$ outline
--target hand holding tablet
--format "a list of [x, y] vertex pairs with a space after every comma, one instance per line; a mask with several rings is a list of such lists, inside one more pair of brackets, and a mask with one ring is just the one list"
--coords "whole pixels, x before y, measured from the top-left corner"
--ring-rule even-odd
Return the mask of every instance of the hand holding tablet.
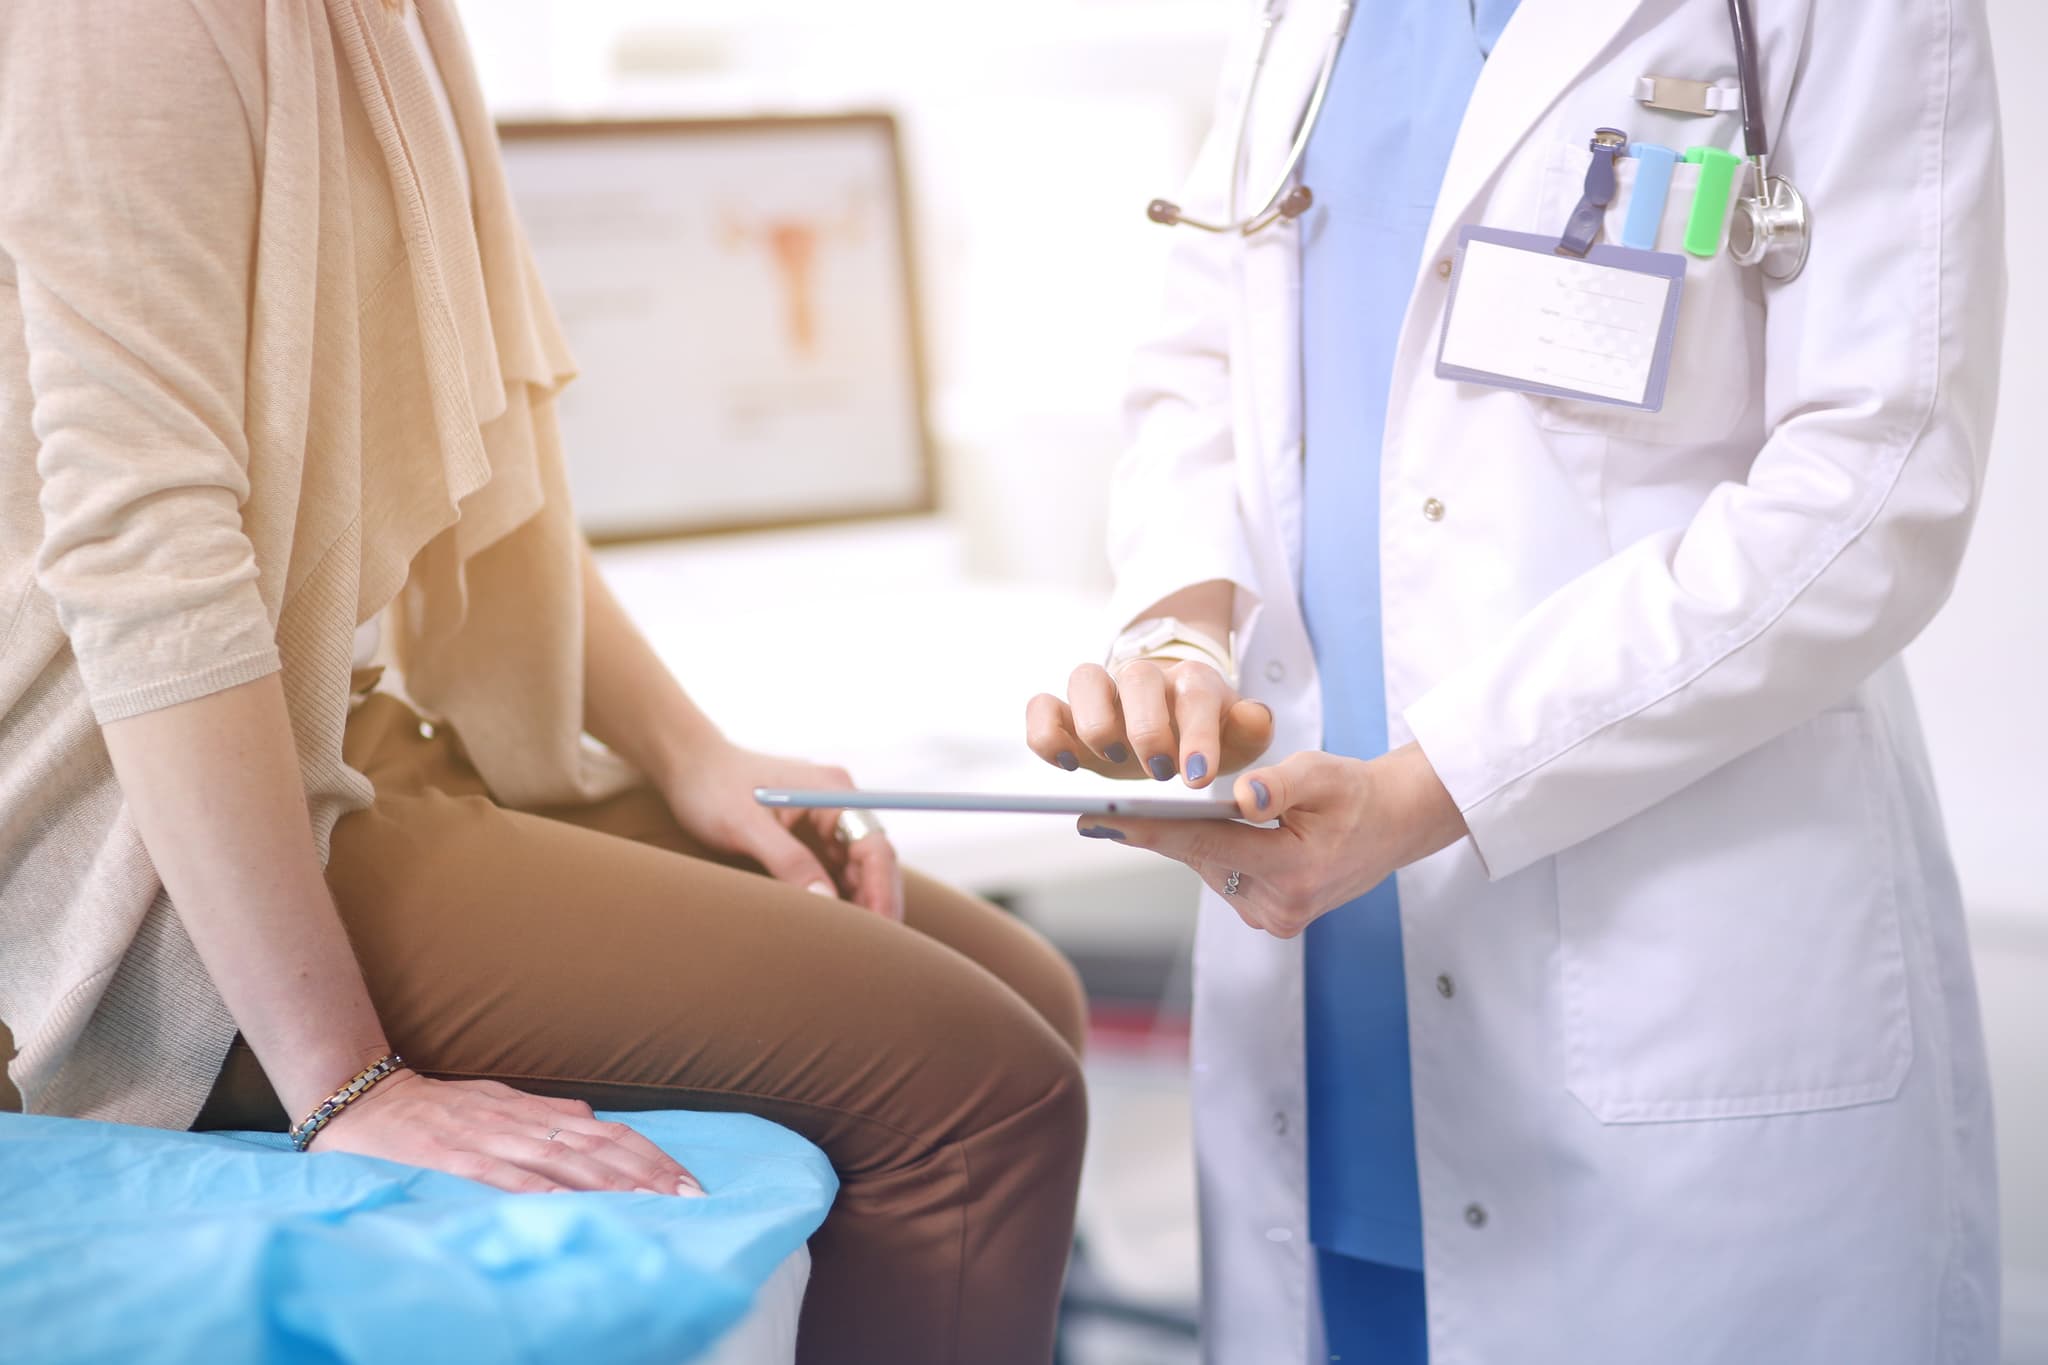
[[1056, 814], [1186, 820], [1235, 820], [1243, 817], [1234, 799], [1207, 797], [1184, 798], [1110, 795], [1071, 795], [834, 790], [756, 788], [755, 800], [767, 807], [807, 809], [844, 809]]

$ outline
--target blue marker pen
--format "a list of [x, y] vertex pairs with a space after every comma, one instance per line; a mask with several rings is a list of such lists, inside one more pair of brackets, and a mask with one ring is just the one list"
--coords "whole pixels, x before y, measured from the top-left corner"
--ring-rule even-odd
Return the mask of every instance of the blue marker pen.
[[1655, 251], [1678, 155], [1673, 149], [1650, 143], [1635, 143], [1630, 150], [1639, 164], [1621, 239], [1623, 247]]

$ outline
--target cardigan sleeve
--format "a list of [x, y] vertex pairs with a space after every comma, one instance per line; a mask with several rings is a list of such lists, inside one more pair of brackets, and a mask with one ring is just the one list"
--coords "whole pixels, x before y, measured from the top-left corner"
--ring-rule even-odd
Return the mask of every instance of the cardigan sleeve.
[[241, 511], [250, 491], [244, 405], [257, 195], [256, 147], [242, 95], [204, 20], [184, 0], [65, 0], [65, 4], [0, 5], [0, 266], [12, 261], [24, 325], [42, 528], [36, 580], [55, 604], [96, 715], [102, 723], [193, 699], [276, 671], [280, 660]]

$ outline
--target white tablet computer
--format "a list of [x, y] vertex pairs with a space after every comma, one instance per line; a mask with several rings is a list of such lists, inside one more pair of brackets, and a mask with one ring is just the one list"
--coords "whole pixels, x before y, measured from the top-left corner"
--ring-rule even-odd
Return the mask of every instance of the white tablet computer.
[[1235, 801], [1227, 797], [1158, 797], [1078, 794], [1071, 796], [1028, 794], [771, 789], [758, 787], [754, 794], [758, 803], [768, 807], [800, 808], [1021, 813], [1109, 816], [1121, 815], [1146, 819], [1197, 819], [1230, 820], [1243, 818]]

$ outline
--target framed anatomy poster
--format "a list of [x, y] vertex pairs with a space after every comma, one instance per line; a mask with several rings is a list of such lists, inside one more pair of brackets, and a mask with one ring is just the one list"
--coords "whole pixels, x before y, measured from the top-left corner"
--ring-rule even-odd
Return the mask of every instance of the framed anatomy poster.
[[580, 371], [559, 404], [565, 454], [578, 515], [592, 540], [613, 541], [928, 511], [935, 501], [903, 179], [895, 122], [885, 114], [818, 117], [508, 124], [500, 128], [509, 186]]

